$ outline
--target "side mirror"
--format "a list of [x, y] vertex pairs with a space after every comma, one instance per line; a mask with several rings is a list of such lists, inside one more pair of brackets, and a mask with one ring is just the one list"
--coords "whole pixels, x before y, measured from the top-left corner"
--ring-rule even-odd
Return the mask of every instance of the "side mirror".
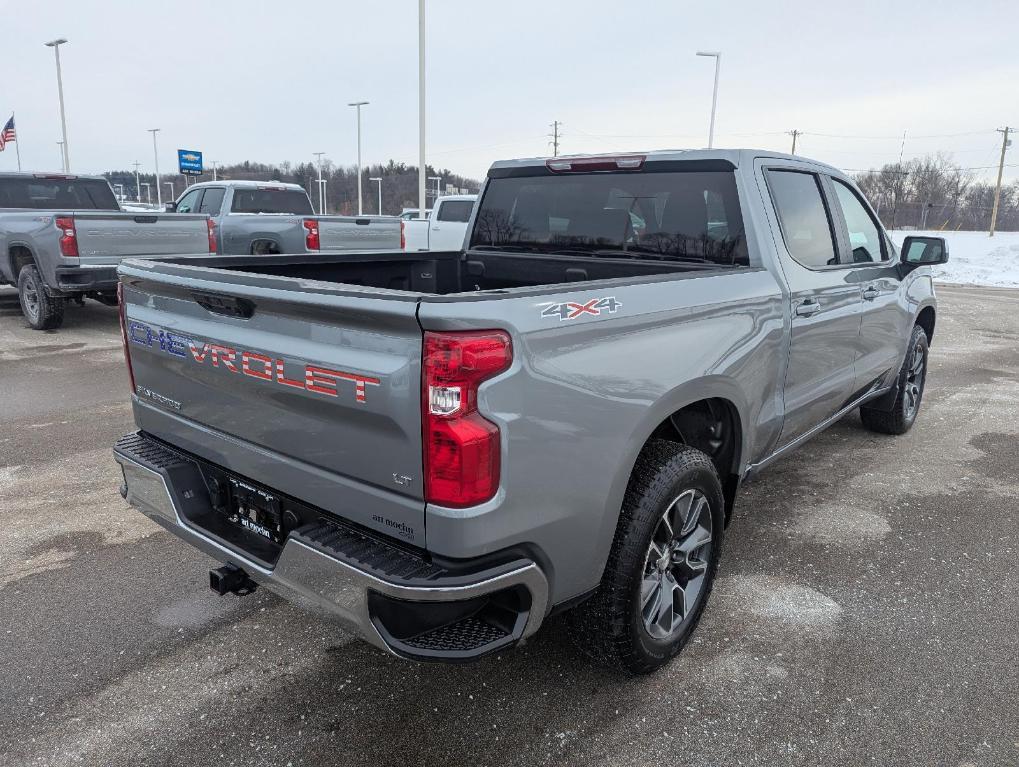
[[949, 252], [946, 240], [941, 237], [909, 236], [904, 239], [901, 249], [901, 262], [907, 266], [914, 267], [929, 265], [946, 264], [949, 258]]
[[177, 206], [176, 202], [171, 201], [166, 203], [165, 204], [165, 212], [173, 213], [177, 211]]

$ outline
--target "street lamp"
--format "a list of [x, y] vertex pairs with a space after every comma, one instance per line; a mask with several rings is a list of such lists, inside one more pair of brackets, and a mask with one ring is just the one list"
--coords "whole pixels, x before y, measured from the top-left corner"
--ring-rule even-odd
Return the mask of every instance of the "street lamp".
[[425, 46], [426, 39], [425, 34], [425, 0], [419, 0], [418, 4], [419, 38], [419, 166], [418, 181], [419, 203], [418, 218], [425, 219], [426, 200], [425, 135]]
[[153, 148], [154, 152], [155, 176], [155, 182], [157, 193], [157, 205], [161, 208], [162, 206], [161, 193], [159, 182], [158, 154], [157, 143], [157, 139], [156, 135], [161, 129], [157, 128], [155, 129], [148, 129], [148, 132], [152, 133]]
[[140, 203], [140, 185], [139, 170], [140, 164], [137, 160], [133, 164], [135, 169], [136, 181], [136, 200]]
[[146, 192], [146, 200], [147, 204], [151, 205], [151, 184], [148, 182], [141, 182], [140, 186], [144, 187]]
[[66, 123], [62, 82], [62, 76], [59, 52], [59, 46], [68, 42], [65, 38], [58, 38], [45, 43], [46, 46], [54, 49], [56, 65], [59, 103], [62, 133], [62, 154], [64, 169], [65, 173], [70, 171]]
[[[175, 195], [174, 192], [174, 186], [172, 181], [162, 182], [169, 187], [169, 195], [168, 199], [171, 201], [173, 200]], [[161, 201], [159, 204], [161, 205]]]
[[324, 215], [324, 190], [322, 172], [322, 156], [326, 153], [322, 152], [312, 153], [317, 157], [318, 163], [318, 179], [317, 179], [319, 202], [319, 215]]
[[435, 200], [438, 200], [440, 193], [440, 185], [442, 178], [438, 176], [428, 177], [428, 180], [436, 182], [436, 189]]
[[377, 182], [378, 186], [378, 210], [380, 217], [382, 214], [382, 177], [372, 177], [368, 179], [371, 182]]
[[328, 179], [323, 178], [319, 180], [320, 199], [322, 200], [321, 206], [320, 215], [325, 215], [325, 212], [327, 200], [327, 187]]
[[353, 102], [347, 105], [357, 109], [357, 171], [358, 175], [357, 179], [358, 195], [358, 215], [363, 215], [362, 198], [362, 177], [361, 132], [361, 107], [370, 103], [367, 101]]
[[217, 179], [217, 167], [218, 161], [210, 160], [210, 164], [212, 165], [213, 173], [213, 180], [216, 181]]
[[711, 112], [710, 122], [708, 148], [713, 148], [713, 140], [718, 89], [721, 52], [710, 52], [698, 51], [696, 55], [706, 57], [715, 57], [715, 70]]
[[61, 168], [63, 172], [67, 173], [66, 161], [63, 149], [64, 145], [64, 141], [57, 141], [56, 144], [57, 144], [61, 162]]

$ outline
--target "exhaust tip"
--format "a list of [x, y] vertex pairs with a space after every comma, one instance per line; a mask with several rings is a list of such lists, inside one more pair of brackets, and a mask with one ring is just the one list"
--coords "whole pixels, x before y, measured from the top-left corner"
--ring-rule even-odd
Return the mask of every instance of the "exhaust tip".
[[257, 583], [251, 579], [243, 569], [229, 563], [221, 567], [209, 571], [209, 583], [212, 590], [221, 596], [232, 593], [242, 597], [255, 591], [257, 587]]

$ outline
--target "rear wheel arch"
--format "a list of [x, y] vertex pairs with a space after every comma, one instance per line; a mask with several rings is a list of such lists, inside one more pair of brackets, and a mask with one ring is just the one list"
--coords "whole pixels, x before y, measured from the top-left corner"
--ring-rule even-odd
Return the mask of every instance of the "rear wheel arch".
[[8, 260], [13, 285], [17, 284], [20, 272], [26, 265], [38, 265], [33, 253], [29, 247], [23, 244], [14, 244], [9, 247], [8, 252]]

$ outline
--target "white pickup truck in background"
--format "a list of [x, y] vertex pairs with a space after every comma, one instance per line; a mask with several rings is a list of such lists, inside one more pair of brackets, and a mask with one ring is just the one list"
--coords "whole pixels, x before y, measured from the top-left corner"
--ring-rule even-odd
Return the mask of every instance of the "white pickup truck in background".
[[404, 219], [404, 250], [411, 252], [416, 251], [441, 251], [458, 250], [462, 248], [467, 230], [467, 225], [477, 199], [477, 195], [457, 195], [442, 197], [437, 199], [427, 218], [423, 219]]

